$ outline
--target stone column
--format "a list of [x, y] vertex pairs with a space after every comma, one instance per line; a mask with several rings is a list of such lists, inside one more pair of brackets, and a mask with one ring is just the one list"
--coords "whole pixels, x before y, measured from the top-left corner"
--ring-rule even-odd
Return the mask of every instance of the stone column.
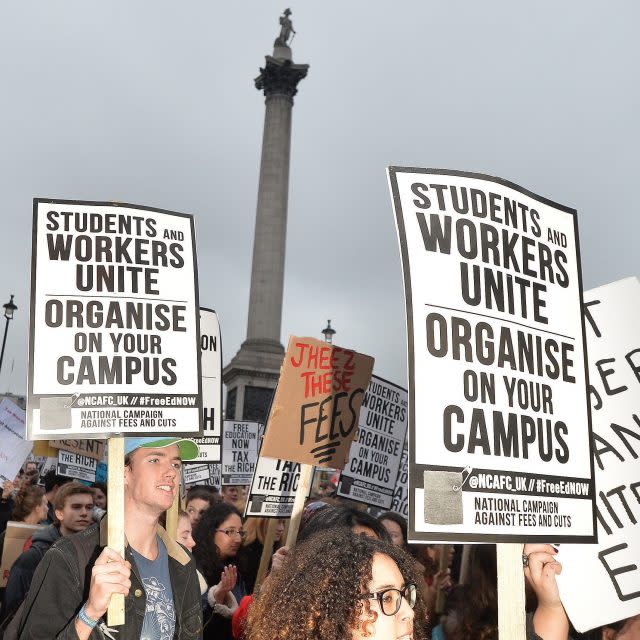
[[[272, 56], [266, 56], [266, 63], [255, 80], [256, 88], [264, 92], [266, 105], [255, 226], [247, 337], [236, 355], [223, 371], [223, 379], [229, 390], [237, 388], [235, 419], [242, 419], [246, 413], [244, 406], [248, 397], [261, 404], [256, 398], [267, 388], [275, 388], [284, 352], [280, 339], [285, 259], [291, 132], [293, 98], [297, 92], [297, 85], [307, 74], [309, 65], [292, 63], [290, 47], [276, 43]], [[245, 393], [246, 387], [257, 387], [254, 392]]]

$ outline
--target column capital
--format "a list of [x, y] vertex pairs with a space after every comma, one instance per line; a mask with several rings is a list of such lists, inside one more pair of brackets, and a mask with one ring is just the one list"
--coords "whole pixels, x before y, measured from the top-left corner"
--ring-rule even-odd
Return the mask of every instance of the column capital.
[[269, 97], [273, 95], [282, 95], [292, 98], [296, 95], [298, 82], [306, 77], [309, 67], [307, 64], [295, 64], [288, 60], [270, 56], [266, 56], [266, 63], [264, 68], [260, 68], [260, 74], [254, 81], [257, 89], [263, 91], [265, 96]]

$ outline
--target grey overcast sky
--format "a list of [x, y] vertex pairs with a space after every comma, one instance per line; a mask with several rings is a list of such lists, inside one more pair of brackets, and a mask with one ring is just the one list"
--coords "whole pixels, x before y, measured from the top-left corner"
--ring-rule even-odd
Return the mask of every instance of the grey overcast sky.
[[[311, 64], [308, 77], [300, 84], [294, 107], [282, 341], [291, 333], [319, 336], [329, 317], [337, 331], [336, 342], [376, 357], [375, 373], [405, 386], [406, 332], [401, 270], [385, 168], [389, 164], [460, 169], [502, 176], [555, 201], [578, 208], [585, 289], [638, 273], [639, 214], [637, 201], [640, 95], [638, 78], [640, 5], [636, 1], [546, 0], [535, 2], [493, 1], [299, 2], [291, 0], [294, 62]], [[3, 3], [0, 15], [0, 136], [1, 234], [0, 305], [14, 292], [19, 309], [10, 327], [0, 385], [0, 392], [25, 393], [26, 383], [32, 200], [34, 196], [131, 202], [193, 213], [196, 219], [201, 304], [219, 311], [226, 364], [245, 337], [264, 100], [252, 84], [279, 31], [278, 18], [286, 5], [268, 0], [246, 2], [117, 0], [107, 2], [23, 0]]]

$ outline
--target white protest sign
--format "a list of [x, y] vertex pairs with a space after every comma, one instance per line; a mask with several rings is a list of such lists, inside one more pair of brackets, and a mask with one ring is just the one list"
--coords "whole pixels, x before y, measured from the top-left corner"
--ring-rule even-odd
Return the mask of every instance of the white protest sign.
[[28, 431], [30, 439], [94, 438], [98, 436], [146, 434], [180, 435], [200, 433], [200, 363], [198, 303], [193, 216], [158, 209], [122, 204], [35, 199], [30, 329], [28, 396]]
[[39, 471], [40, 475], [40, 480], [39, 484], [43, 484], [44, 477], [48, 472], [52, 470], [57, 473], [58, 456], [54, 457], [46, 457]]
[[222, 405], [222, 355], [220, 328], [216, 311], [200, 307], [200, 338], [202, 381], [203, 424], [202, 438], [195, 438], [199, 448], [198, 462], [220, 463], [221, 459]]
[[406, 441], [403, 450], [397, 478], [390, 510], [399, 514], [408, 520], [408, 451]]
[[209, 484], [209, 480], [211, 479], [211, 471], [208, 464], [199, 464], [189, 463], [183, 465], [183, 474], [185, 487], [196, 484]]
[[374, 506], [387, 509], [391, 507], [406, 434], [407, 424], [408, 394], [406, 390], [373, 374], [362, 401], [357, 434], [351, 445], [347, 462], [341, 473], [337, 489], [337, 495]]
[[563, 572], [558, 578], [562, 602], [574, 626], [581, 632], [640, 613], [640, 570], [637, 565], [640, 556], [640, 393], [640, 279], [628, 278], [584, 293], [589, 360], [589, 375], [593, 425], [595, 476], [597, 491], [598, 544], [577, 545], [561, 544], [558, 560], [563, 564]]
[[82, 480], [91, 482], [95, 482], [96, 471], [98, 463], [96, 459], [89, 456], [67, 451], [60, 449], [58, 453], [57, 474]]
[[401, 250], [407, 310], [409, 373], [409, 539], [414, 542], [434, 540], [505, 542], [534, 541], [593, 541], [595, 536], [589, 412], [587, 398], [585, 348], [576, 212], [498, 178], [454, 171], [391, 167], [389, 177]]
[[301, 464], [296, 462], [286, 461], [268, 457], [259, 456], [252, 479], [249, 494], [245, 508], [245, 516], [252, 516], [282, 518], [286, 518], [291, 516], [292, 511], [300, 476]]
[[33, 443], [25, 439], [25, 412], [17, 405], [8, 399], [3, 399], [0, 403], [0, 486], [5, 480], [13, 481], [33, 447]]
[[258, 456], [258, 444], [262, 429], [262, 424], [255, 422], [230, 421], [224, 421], [223, 430], [222, 469], [222, 485], [249, 485], [254, 472]]

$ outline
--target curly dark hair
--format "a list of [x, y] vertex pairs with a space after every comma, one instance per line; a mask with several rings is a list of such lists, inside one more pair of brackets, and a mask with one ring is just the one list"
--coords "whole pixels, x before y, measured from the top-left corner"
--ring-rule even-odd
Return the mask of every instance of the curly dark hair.
[[234, 506], [227, 503], [218, 503], [206, 510], [193, 531], [193, 537], [196, 543], [193, 552], [197, 567], [203, 575], [210, 586], [217, 583], [220, 579], [220, 575], [225, 565], [224, 561], [220, 558], [217, 546], [214, 541], [215, 532], [230, 515], [238, 515], [242, 520], [242, 515]]
[[[386, 541], [354, 533], [344, 527], [318, 532], [298, 545], [277, 574], [271, 576], [249, 610], [245, 640], [321, 640], [344, 640], [350, 638], [355, 629], [362, 626], [362, 633], [367, 635], [378, 614], [370, 606], [369, 601], [360, 599], [359, 595], [366, 591], [372, 578], [372, 562], [374, 554], [382, 553], [395, 561], [405, 581], [416, 583], [414, 560], [399, 548]], [[426, 616], [421, 594], [418, 589], [414, 621], [425, 620]], [[425, 637], [422, 624], [414, 624], [414, 639], [421, 640]]]

